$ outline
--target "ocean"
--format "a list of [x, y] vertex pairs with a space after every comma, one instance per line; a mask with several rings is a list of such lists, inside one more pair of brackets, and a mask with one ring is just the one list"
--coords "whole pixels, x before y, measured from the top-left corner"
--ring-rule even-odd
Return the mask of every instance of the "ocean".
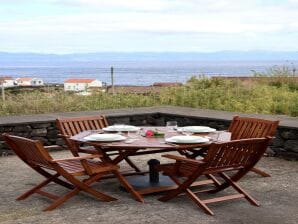
[[45, 83], [63, 83], [66, 78], [96, 78], [108, 84], [111, 84], [110, 69], [112, 65], [114, 68], [114, 75], [115, 85], [151, 85], [155, 82], [180, 82], [184, 83], [193, 76], [205, 75], [206, 76], [216, 76], [220, 75], [225, 76], [252, 76], [254, 71], [263, 73], [276, 66], [280, 67], [285, 66], [292, 70], [294, 68], [298, 71], [298, 61], [213, 61], [176, 61], [115, 61], [93, 62], [84, 62], [61, 64], [57, 65], [37, 66], [32, 66], [28, 65], [24, 66], [12, 66], [14, 65], [0, 67], [0, 76], [12, 76], [13, 78], [22, 77], [35, 77], [42, 78]]

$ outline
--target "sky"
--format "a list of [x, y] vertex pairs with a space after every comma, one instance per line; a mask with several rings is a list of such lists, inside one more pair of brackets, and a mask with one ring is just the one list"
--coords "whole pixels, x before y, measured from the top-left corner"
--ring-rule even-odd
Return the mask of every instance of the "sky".
[[0, 52], [21, 52], [54, 53], [62, 54], [69, 53], [108, 52], [193, 52], [238, 51], [264, 50], [273, 51], [298, 51], [298, 0], [0, 0]]

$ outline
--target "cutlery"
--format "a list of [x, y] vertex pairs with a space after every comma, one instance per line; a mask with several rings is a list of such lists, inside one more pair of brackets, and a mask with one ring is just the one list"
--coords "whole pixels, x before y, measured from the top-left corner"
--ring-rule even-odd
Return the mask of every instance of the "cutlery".
[[164, 144], [166, 144], [178, 147], [180, 145], [172, 143], [163, 141], [159, 143]]

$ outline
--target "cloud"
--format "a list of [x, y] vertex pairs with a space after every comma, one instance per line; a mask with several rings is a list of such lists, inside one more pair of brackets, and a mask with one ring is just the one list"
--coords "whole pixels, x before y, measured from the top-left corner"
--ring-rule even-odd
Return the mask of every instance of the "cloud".
[[[298, 46], [297, 40], [295, 41], [298, 31], [298, 15], [297, 8], [289, 6], [297, 1], [291, 0], [287, 3], [280, 4], [266, 3], [257, 0], [245, 1], [211, 0], [190, 0], [186, 1], [178, 0], [133, 0], [129, 1], [109, 0], [43, 0], [52, 6], [51, 13], [47, 11], [48, 6], [44, 5], [44, 15], [36, 17], [25, 16], [21, 18], [8, 19], [0, 20], [0, 51], [7, 48], [13, 49], [13, 42], [18, 49], [24, 47], [33, 48], [38, 45], [41, 50], [43, 45], [46, 50], [68, 50], [72, 48], [75, 51], [99, 49], [109, 49], [117, 46], [120, 50], [141, 49], [168, 49], [166, 38], [173, 44], [171, 49], [195, 49], [212, 50], [215, 46], [219, 49], [244, 48], [262, 47], [270, 49], [274, 48], [274, 41], [286, 42], [293, 41], [291, 45]], [[37, 2], [37, 0], [18, 0], [19, 4], [30, 8], [29, 3]], [[61, 13], [62, 9], [75, 9], [74, 13]], [[290, 45], [285, 42], [283, 46]], [[57, 7], [57, 13], [53, 10]], [[132, 43], [136, 44], [135, 49]]]
[[298, 4], [298, 0], [288, 0], [289, 3], [294, 4]]
[[199, 14], [197, 15], [152, 13], [136, 13], [132, 12], [89, 14], [46, 16], [30, 19], [0, 23], [0, 33], [11, 32], [70, 32], [85, 32], [89, 33], [100, 32], [149, 32], [166, 33], [170, 32], [183, 33], [187, 32], [198, 33], [234, 33], [234, 34], [247, 32], [264, 33], [272, 33], [282, 31], [290, 26], [292, 30], [297, 28], [296, 22], [297, 16], [288, 12], [286, 16], [281, 16], [286, 12], [278, 11], [274, 11], [274, 14], [280, 14], [279, 17], [267, 19], [263, 19], [263, 17], [268, 18], [272, 12], [248, 12], [240, 14], [229, 14], [225, 12], [214, 14]]
[[80, 7], [99, 10], [97, 9], [108, 10], [113, 10], [120, 9], [131, 10], [152, 11], [157, 11], [166, 9], [170, 4], [170, 0], [152, 0], [148, 1], [132, 0], [126, 1], [106, 0], [58, 0], [54, 3], [58, 4], [76, 7]]

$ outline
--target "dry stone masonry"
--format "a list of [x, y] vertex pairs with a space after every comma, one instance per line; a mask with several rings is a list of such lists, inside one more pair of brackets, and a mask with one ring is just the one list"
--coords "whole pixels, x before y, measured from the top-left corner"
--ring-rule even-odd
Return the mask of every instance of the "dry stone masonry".
[[[64, 145], [63, 140], [58, 136], [58, 132], [55, 123], [55, 118], [66, 116], [83, 116], [95, 114], [102, 114], [106, 115], [110, 124], [117, 123], [122, 123], [140, 126], [144, 125], [157, 126], [164, 126], [167, 120], [176, 120], [179, 126], [198, 125], [210, 126], [219, 130], [227, 130], [232, 118], [235, 113], [221, 112], [207, 111], [190, 108], [168, 107], [159, 108], [145, 108], [137, 109], [115, 110], [111, 110], [87, 112], [65, 113], [61, 114], [41, 115], [33, 115], [26, 119], [22, 116], [4, 117], [0, 117], [0, 133], [8, 133], [29, 138], [43, 141], [45, 145]], [[279, 125], [278, 132], [271, 146], [270, 155], [284, 157], [293, 160], [298, 160], [298, 126], [292, 125], [287, 126], [283, 125]], [[0, 137], [0, 156], [5, 156], [11, 154], [12, 154]], [[242, 115], [246, 117], [250, 115]], [[215, 116], [219, 114], [221, 116]]]

